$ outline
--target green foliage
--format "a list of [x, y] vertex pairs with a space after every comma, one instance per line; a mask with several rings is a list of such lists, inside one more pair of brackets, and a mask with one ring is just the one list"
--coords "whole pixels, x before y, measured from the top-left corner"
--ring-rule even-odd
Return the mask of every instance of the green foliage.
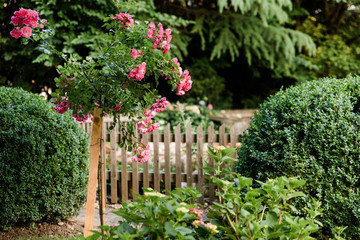
[[88, 139], [81, 129], [73, 120], [69, 113], [61, 115], [52, 110], [52, 105], [37, 95], [31, 94], [23, 90], [14, 88], [0, 87], [0, 197], [0, 228], [4, 229], [13, 226], [14, 224], [29, 223], [37, 221], [56, 221], [76, 215], [84, 203], [87, 183]]
[[[335, 78], [339, 78], [346, 77], [349, 73], [356, 74], [360, 74], [359, 66], [360, 62], [359, 54], [360, 52], [359, 42], [353, 41], [359, 37], [358, 28], [356, 28], [356, 32], [345, 28], [342, 28], [338, 34], [329, 34], [326, 25], [316, 22], [316, 18], [309, 17], [298, 29], [311, 36], [316, 44], [317, 44], [316, 55], [311, 57], [305, 57], [318, 67], [313, 70], [313, 77], [322, 77], [327, 76]], [[357, 23], [360, 19], [359, 16], [354, 17], [352, 18], [357, 18]]]
[[148, 21], [159, 22], [163, 23], [163, 25], [171, 27], [172, 31], [172, 38], [171, 47], [172, 51], [169, 55], [178, 57], [182, 62], [184, 56], [188, 55], [188, 44], [191, 39], [191, 37], [181, 32], [181, 28], [182, 29], [191, 25], [195, 22], [193, 21], [184, 19], [184, 18], [174, 15], [157, 11], [154, 0], [139, 0], [129, 1], [119, 0], [115, 0], [117, 6], [120, 12], [127, 12], [131, 14], [138, 19], [144, 21]]
[[[209, 239], [213, 240], [220, 239], [228, 240], [233, 239], [314, 239], [310, 235], [318, 230], [321, 225], [317, 218], [321, 213], [319, 201], [311, 200], [305, 209], [308, 214], [304, 217], [295, 216], [290, 212], [296, 210], [291, 200], [304, 196], [298, 189], [306, 183], [303, 179], [280, 177], [273, 180], [269, 180], [264, 183], [258, 182], [261, 188], [252, 188], [253, 179], [244, 177], [229, 170], [235, 159], [231, 157], [238, 149], [221, 147], [217, 149], [209, 148], [208, 154], [215, 160], [215, 168], [208, 166], [205, 170], [205, 175], [217, 188], [217, 195], [219, 200], [210, 207], [205, 220], [204, 213], [196, 202], [196, 198], [201, 196], [198, 190], [191, 187], [175, 189], [168, 196], [149, 189], [144, 189], [145, 193], [132, 202], [124, 202], [123, 207], [114, 213], [123, 218], [117, 226], [101, 226], [102, 232], [94, 231], [94, 235], [85, 238], [89, 240], [100, 239], [183, 239], [202, 240]], [[227, 170], [221, 169], [225, 164], [229, 164]], [[342, 228], [339, 228], [338, 234], [340, 240]], [[84, 236], [78, 239], [85, 239]]]
[[192, 89], [186, 97], [198, 98], [201, 99], [206, 98], [209, 104], [217, 104], [221, 98], [221, 94], [224, 93], [225, 87], [225, 80], [223, 77], [219, 76], [216, 70], [212, 65], [210, 60], [206, 58], [202, 58], [195, 62], [189, 69], [191, 73], [192, 79], [197, 79], [194, 81]]
[[[299, 85], [277, 93], [262, 104], [252, 120], [247, 134], [243, 138], [242, 148], [238, 152], [239, 158], [238, 171], [243, 174], [264, 181], [269, 178], [274, 178], [285, 175], [289, 176], [300, 177], [308, 181], [303, 190], [305, 194], [322, 202], [324, 211], [321, 220], [324, 225], [317, 239], [328, 239], [335, 227], [343, 225], [349, 227], [344, 231], [346, 239], [357, 239], [360, 235], [360, 215], [359, 211], [360, 201], [360, 182], [358, 174], [360, 170], [359, 148], [360, 124], [359, 106], [360, 92], [359, 88], [360, 77], [349, 77], [344, 79], [334, 79], [328, 78]], [[306, 205], [305, 200], [298, 199], [296, 204], [301, 211]]]
[[[292, 6], [291, 1], [285, 0], [282, 1], [231, 1], [232, 5], [228, 7], [227, 1], [218, 1], [220, 13], [212, 11], [211, 14], [204, 14], [197, 16], [192, 32], [200, 35], [204, 51], [207, 37], [213, 46], [210, 59], [223, 57], [229, 54], [232, 61], [241, 56], [245, 56], [249, 65], [253, 64], [257, 67], [264, 67], [273, 71], [274, 77], [286, 76], [297, 77], [292, 74], [299, 66], [307, 63], [306, 59], [299, 60], [299, 53], [306, 49], [307, 53], [311, 55], [315, 53], [315, 46], [311, 38], [305, 34], [287, 27], [284, 23], [291, 24], [287, 12]], [[227, 10], [223, 11], [225, 7]]]
[[209, 181], [217, 187], [218, 202], [214, 202], [214, 206], [209, 210], [208, 217], [212, 219], [212, 223], [217, 225], [220, 232], [221, 239], [315, 239], [309, 236], [318, 230], [321, 224], [316, 218], [321, 214], [320, 202], [313, 200], [307, 203], [305, 210], [307, 213], [305, 217], [298, 217], [292, 213], [297, 210], [292, 204], [293, 199], [305, 196], [305, 194], [296, 190], [305, 184], [305, 181], [295, 178], [280, 177], [268, 180], [264, 183], [256, 180], [256, 184], [261, 186], [257, 188], [252, 187], [255, 183], [252, 178], [244, 177], [237, 173], [235, 173], [223, 166], [237, 160], [230, 157], [238, 149], [221, 147], [217, 149], [209, 148], [208, 154], [215, 162], [215, 167], [207, 166], [205, 174]]
[[[150, 21], [158, 22], [161, 21], [167, 26], [171, 26], [173, 30], [172, 48], [174, 51], [174, 55], [180, 57], [187, 54], [186, 45], [190, 38], [180, 34], [176, 28], [182, 28], [192, 22], [170, 15], [155, 12], [153, 0], [139, 1], [101, 0], [75, 1], [49, 0], [50, 1], [36, 0], [12, 1], [5, 0], [6, 4], [0, 4], [0, 15], [6, 24], [0, 26], [0, 53], [2, 63], [0, 66], [0, 85], [5, 85], [20, 86], [34, 92], [40, 92], [42, 87], [46, 86], [55, 88], [53, 80], [57, 75], [56, 66], [64, 62], [61, 57], [54, 55], [49, 55], [44, 49], [45, 46], [37, 46], [32, 42], [28, 42], [27, 45], [21, 45], [11, 39], [10, 34], [11, 28], [10, 23], [12, 14], [21, 7], [33, 9], [39, 11], [40, 16], [48, 20], [47, 25], [52, 29], [55, 36], [47, 43], [52, 47], [69, 56], [70, 55], [76, 59], [85, 59], [86, 56], [97, 57], [100, 51], [99, 47], [103, 46], [103, 34], [105, 29], [102, 26], [106, 17], [120, 11], [132, 13], [137, 13], [136, 18], [142, 20], [146, 19]], [[36, 83], [31, 83], [33, 79]], [[32, 71], [35, 69], [39, 71]]]

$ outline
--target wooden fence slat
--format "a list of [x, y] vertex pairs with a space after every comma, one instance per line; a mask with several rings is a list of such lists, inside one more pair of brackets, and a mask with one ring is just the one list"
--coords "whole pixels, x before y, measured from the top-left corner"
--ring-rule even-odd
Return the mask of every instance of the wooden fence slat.
[[221, 146], [225, 146], [226, 145], [225, 138], [225, 126], [226, 125], [222, 124], [219, 129], [219, 143]]
[[[132, 161], [132, 190], [131, 194], [133, 199], [137, 199], [138, 198], [136, 194], [133, 193], [139, 193], [139, 186], [138, 169], [138, 162], [134, 161]], [[135, 127], [135, 139], [139, 140], [139, 136], [137, 127]], [[132, 152], [132, 156], [134, 156], [134, 152]]]
[[[149, 188], [149, 164], [150, 163], [146, 162], [144, 163], [143, 164], [143, 187], [145, 188]], [[146, 145], [147, 145], [149, 141], [149, 134], [144, 134], [143, 136], [145, 146]]]
[[193, 140], [191, 130], [191, 126], [189, 123], [186, 128], [186, 164], [187, 182], [187, 186], [192, 186], [193, 182], [192, 171], [193, 171], [192, 166], [192, 144]]
[[153, 132], [154, 142], [153, 140], [154, 148], [154, 160], [153, 164], [154, 168], [154, 189], [159, 192], [160, 192], [160, 173], [159, 154], [159, 129], [157, 129]]
[[[225, 126], [226, 125], [222, 124], [219, 129], [219, 142], [220, 146], [222, 146], [226, 147], [225, 134]], [[228, 164], [227, 163], [223, 163], [225, 164], [222, 164], [221, 169], [222, 169], [226, 168]]]
[[125, 145], [121, 148], [121, 201], [123, 202], [128, 200], [128, 189], [127, 170], [127, 153]]
[[198, 188], [200, 191], [202, 195], [203, 196], [199, 198], [199, 202], [202, 204], [204, 204], [204, 181], [203, 162], [203, 126], [201, 123], [197, 128], [197, 157], [198, 177]]
[[116, 123], [116, 125], [112, 131], [111, 130], [110, 141], [110, 145], [111, 149], [110, 154], [110, 158], [111, 170], [110, 168], [111, 174], [111, 198], [110, 202], [113, 204], [117, 203], [118, 201], [118, 197], [117, 199], [118, 194], [117, 187], [117, 180], [118, 182], [117, 175], [117, 158], [116, 154], [117, 150], [117, 143], [116, 138], [118, 129], [118, 125]]
[[168, 123], [165, 128], [164, 131], [164, 148], [165, 166], [165, 192], [168, 196], [170, 194], [171, 188], [171, 174], [170, 155], [170, 123]]
[[181, 126], [182, 125], [178, 124], [175, 129], [175, 148], [176, 166], [176, 188], [180, 188], [181, 186], [181, 172], [182, 174], [181, 165]]
[[[230, 130], [230, 146], [231, 148], [235, 148], [236, 146], [237, 141], [238, 143], [238, 136], [236, 132], [236, 127], [237, 126], [233, 125]], [[237, 158], [237, 154], [235, 151], [235, 153], [230, 156], [230, 157], [235, 158]]]
[[[215, 139], [214, 130], [214, 126], [212, 123], [208, 128], [208, 146], [213, 147], [214, 145], [214, 137]], [[214, 201], [215, 197], [215, 186], [211, 184], [209, 184], [209, 201], [212, 202]], [[208, 157], [208, 162], [210, 167], [214, 167], [214, 161], [209, 155]], [[212, 174], [213, 176], [213, 173]]]
[[91, 145], [91, 141], [92, 131], [92, 124], [93, 126], [92, 122], [88, 122], [90, 123], [86, 123], [87, 127], [86, 131], [90, 137], [89, 138], [89, 147]]

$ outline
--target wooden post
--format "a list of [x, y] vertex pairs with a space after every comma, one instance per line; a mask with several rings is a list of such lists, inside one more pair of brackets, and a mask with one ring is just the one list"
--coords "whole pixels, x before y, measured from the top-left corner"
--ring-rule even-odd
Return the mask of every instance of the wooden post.
[[160, 192], [160, 173], [159, 154], [159, 129], [156, 129], [153, 133], [153, 137], [154, 155], [154, 159], [153, 163], [154, 169], [154, 180], [153, 178], [154, 184], [154, 189], [159, 192]]
[[86, 209], [84, 229], [84, 237], [87, 237], [93, 234], [92, 233], [91, 230], [93, 230], [94, 216], [96, 195], [96, 191], [98, 168], [100, 152], [100, 143], [102, 135], [102, 124], [103, 118], [99, 115], [103, 112], [101, 108], [95, 108], [94, 111], [93, 124], [91, 141], [90, 150], [90, 163], [89, 170], [88, 187], [87, 194]]
[[181, 188], [181, 183], [182, 179], [181, 177], [182, 173], [181, 164], [181, 128], [180, 124], [178, 124], [175, 129], [175, 145], [176, 151], [175, 149], [176, 155], [176, 169], [175, 167], [176, 173], [176, 188]]
[[111, 152], [110, 156], [111, 160], [111, 203], [114, 204], [118, 202], [118, 198], [117, 193], [118, 195], [117, 186], [117, 158], [116, 154], [117, 148], [117, 138], [118, 124], [116, 124], [116, 125], [112, 131], [110, 136]]
[[200, 204], [204, 204], [204, 181], [203, 162], [203, 126], [201, 123], [197, 128], [197, 157], [198, 177], [198, 188], [200, 191], [202, 195], [199, 199]]
[[164, 131], [164, 145], [165, 163], [165, 193], [168, 195], [170, 195], [171, 189], [171, 172], [170, 153], [170, 123], [168, 123], [165, 128]]
[[192, 146], [193, 138], [191, 130], [192, 130], [191, 126], [189, 123], [186, 127], [186, 167], [187, 185], [188, 187], [192, 187], [193, 183], [192, 166]]

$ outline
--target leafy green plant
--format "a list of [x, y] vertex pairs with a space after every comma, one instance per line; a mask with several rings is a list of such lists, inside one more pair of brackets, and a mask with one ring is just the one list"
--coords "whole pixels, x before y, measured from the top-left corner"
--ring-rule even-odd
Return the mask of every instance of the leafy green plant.
[[151, 189], [144, 189], [144, 195], [138, 195], [139, 198], [133, 202], [124, 202], [123, 207], [114, 213], [122, 217], [124, 220], [120, 221], [118, 226], [105, 226], [99, 227], [107, 233], [97, 232], [86, 239], [97, 239], [101, 238], [106, 239], [188, 239], [193, 239], [194, 233], [192, 229], [192, 223], [197, 217], [189, 210], [196, 206], [187, 202], [192, 202], [199, 194], [196, 189], [191, 189], [191, 191], [175, 191], [170, 195], [165, 195], [157, 192]]
[[[305, 195], [297, 189], [304, 185], [306, 181], [295, 178], [280, 177], [263, 183], [256, 181], [260, 188], [251, 187], [255, 183], [253, 179], [244, 177], [230, 170], [224, 166], [237, 160], [230, 157], [236, 152], [235, 148], [228, 149], [220, 147], [215, 149], [209, 148], [209, 154], [215, 161], [216, 167], [206, 166], [205, 174], [209, 181], [217, 187], [218, 202], [214, 202], [210, 208], [205, 219], [203, 208], [195, 200], [201, 196], [198, 190], [191, 187], [175, 189], [168, 196], [149, 189], [144, 189], [145, 193], [132, 202], [124, 202], [123, 207], [114, 213], [123, 218], [117, 226], [101, 226], [102, 232], [94, 231], [94, 234], [86, 239], [197, 239], [201, 240], [210, 239], [313, 239], [310, 235], [318, 230], [321, 224], [316, 218], [321, 214], [320, 201], [311, 200], [304, 210], [308, 213], [306, 217], [300, 217], [293, 214], [296, 210], [292, 203], [293, 198], [303, 197]], [[338, 229], [339, 237], [343, 229]]]
[[[309, 82], [278, 92], [261, 105], [251, 122], [247, 135], [243, 136], [242, 146], [238, 152], [239, 160], [237, 171], [245, 176], [251, 177], [264, 181], [269, 178], [276, 178], [280, 176], [299, 176], [308, 182], [303, 189], [305, 194], [322, 202], [324, 210], [320, 220], [324, 225], [319, 232], [318, 239], [327, 239], [332, 236], [333, 229], [338, 226], [349, 226], [344, 232], [345, 239], [357, 239], [360, 235], [360, 214], [359, 210], [360, 202], [360, 180], [358, 176], [360, 169], [359, 153], [360, 119], [359, 109], [360, 97], [360, 77], [355, 76], [342, 79], [333, 79], [329, 78]], [[309, 200], [305, 198], [299, 198], [294, 200], [300, 214]]]
[[56, 221], [76, 215], [84, 203], [86, 194], [87, 178], [88, 167], [87, 162], [89, 156], [88, 149], [88, 138], [69, 113], [61, 115], [56, 113], [52, 108], [52, 104], [37, 95], [29, 93], [21, 89], [4, 87], [0, 87], [0, 197], [0, 229], [8, 228], [16, 224], [29, 223], [39, 221]]
[[255, 183], [253, 179], [244, 177], [237, 173], [227, 170], [222, 170], [222, 165], [227, 163], [236, 161], [236, 159], [228, 157], [236, 152], [235, 148], [230, 149], [222, 148], [216, 150], [209, 148], [209, 155], [215, 160], [215, 167], [207, 167], [206, 175], [210, 182], [217, 187], [218, 202], [214, 202], [214, 206], [209, 211], [208, 216], [217, 227], [219, 231], [219, 238], [224, 239], [313, 239], [310, 235], [318, 230], [321, 223], [315, 218], [321, 214], [319, 201], [312, 200], [305, 209], [307, 213], [307, 217], [299, 217], [291, 213], [297, 210], [292, 204], [293, 198], [306, 196], [300, 191], [296, 190], [305, 184], [305, 181], [295, 178], [280, 177], [275, 179], [271, 179], [265, 182], [255, 181], [261, 187], [255, 188], [252, 187]]

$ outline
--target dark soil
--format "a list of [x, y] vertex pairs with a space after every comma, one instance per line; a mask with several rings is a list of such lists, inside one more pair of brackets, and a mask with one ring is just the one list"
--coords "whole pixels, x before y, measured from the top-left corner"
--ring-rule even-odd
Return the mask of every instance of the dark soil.
[[[53, 237], [72, 237], [82, 235], [84, 230], [85, 214], [85, 208], [82, 208], [78, 216], [72, 218], [66, 221], [61, 222], [53, 224], [43, 222], [41, 223], [36, 223], [31, 226], [16, 226], [7, 231], [0, 231], [0, 240], [19, 240], [17, 239], [26, 240], [30, 239], [32, 240], [44, 237], [52, 238]], [[105, 221], [105, 225], [116, 225], [121, 218], [111, 212], [114, 211], [121, 207], [119, 204], [113, 205], [108, 204], [106, 207]], [[94, 218], [94, 226], [95, 230], [100, 230], [96, 227], [100, 225], [100, 218], [98, 212], [98, 206], [96, 206]]]
[[0, 231], [0, 240], [15, 240], [20, 239], [24, 240], [31, 239], [36, 239], [40, 237], [72, 237], [83, 233], [83, 224], [78, 221], [65, 221], [57, 224], [41, 223], [37, 223], [31, 226], [22, 227], [16, 226], [7, 231]]

